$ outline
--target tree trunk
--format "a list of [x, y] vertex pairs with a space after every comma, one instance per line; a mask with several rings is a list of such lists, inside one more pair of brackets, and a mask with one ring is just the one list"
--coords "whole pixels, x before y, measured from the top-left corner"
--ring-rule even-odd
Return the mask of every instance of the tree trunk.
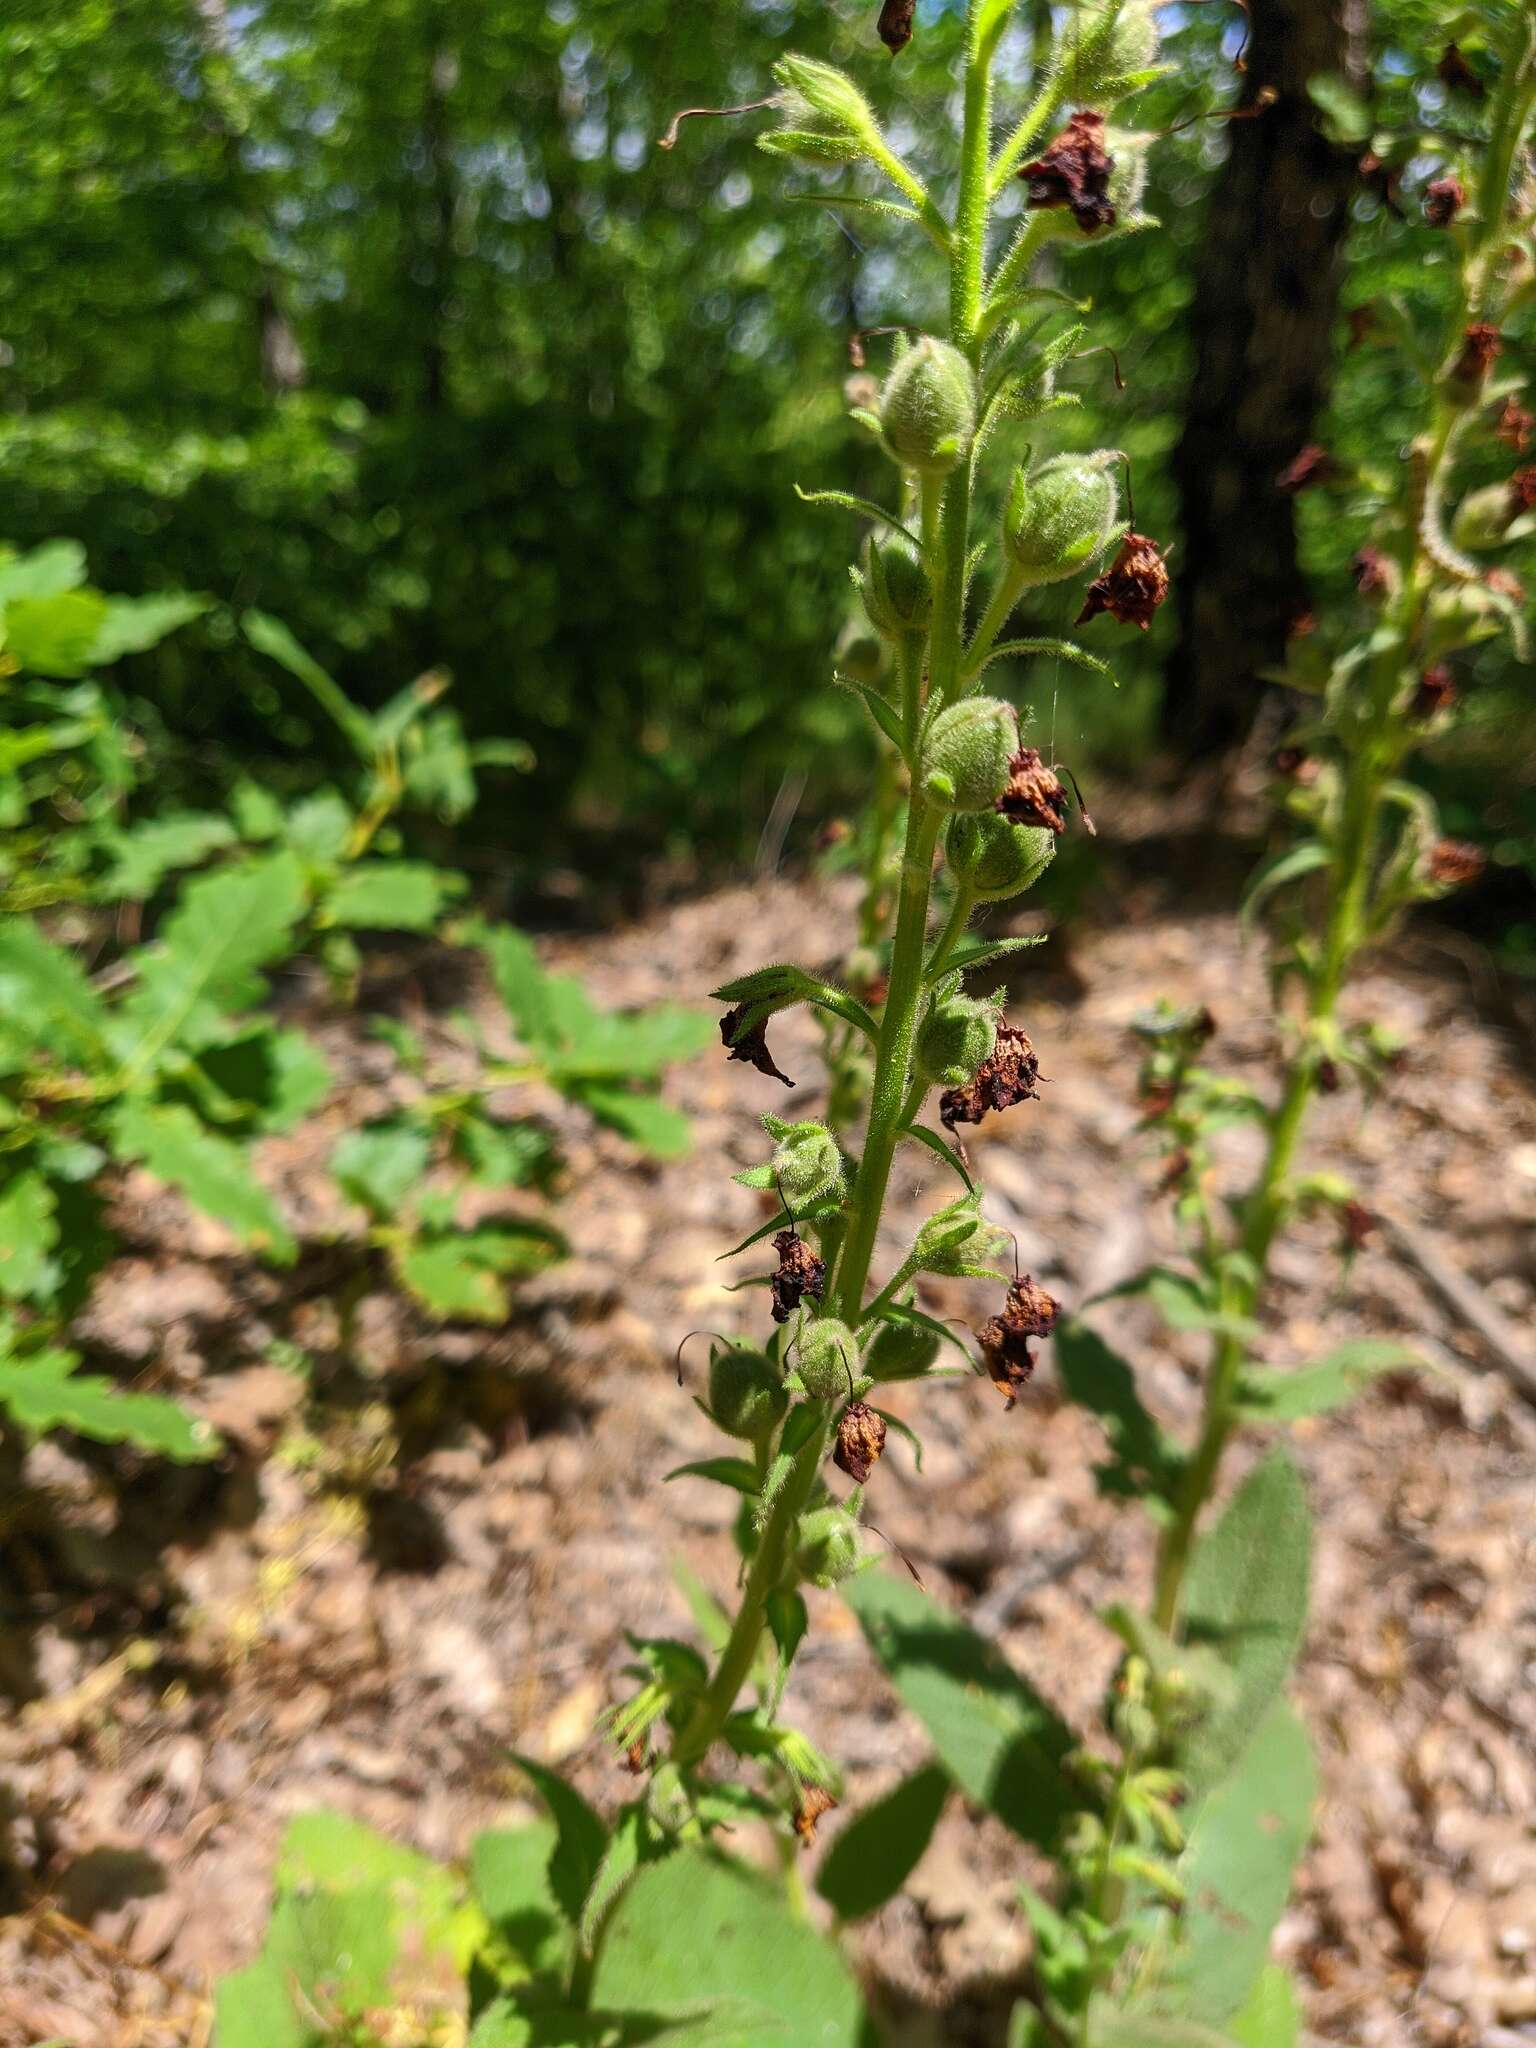
[[1358, 148], [1340, 148], [1321, 135], [1305, 82], [1320, 73], [1344, 74], [1357, 83], [1363, 70], [1362, 0], [1252, 0], [1252, 33], [1239, 108], [1257, 111], [1229, 124], [1230, 154], [1208, 202], [1192, 312], [1196, 365], [1174, 467], [1185, 535], [1175, 580], [1180, 606], [1180, 637], [1168, 674], [1164, 730], [1181, 748], [1202, 753], [1229, 745], [1244, 736], [1259, 700], [1258, 672], [1281, 661], [1290, 624], [1307, 603], [1298, 567], [1293, 500], [1276, 488], [1276, 477], [1309, 439], [1326, 386], [1349, 201], [1358, 184]]

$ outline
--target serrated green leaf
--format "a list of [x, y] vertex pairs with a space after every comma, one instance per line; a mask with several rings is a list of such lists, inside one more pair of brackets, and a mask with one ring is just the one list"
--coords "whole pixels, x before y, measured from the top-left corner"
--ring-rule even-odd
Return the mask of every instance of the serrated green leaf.
[[74, 955], [45, 938], [30, 921], [19, 918], [0, 921], [0, 1041], [9, 1056], [28, 1055], [38, 1046], [85, 1066], [104, 1058], [106, 1013]]
[[62, 1274], [53, 1254], [59, 1240], [55, 1195], [45, 1176], [30, 1167], [12, 1176], [0, 1190], [0, 1296], [11, 1301], [46, 1301], [56, 1292]]
[[1366, 1340], [1349, 1341], [1310, 1366], [1288, 1371], [1263, 1368], [1246, 1372], [1239, 1383], [1238, 1413], [1255, 1422], [1287, 1422], [1327, 1413], [1347, 1402], [1379, 1375], [1424, 1368], [1423, 1355], [1398, 1340]]
[[0, 1403], [17, 1427], [33, 1437], [64, 1428], [101, 1443], [125, 1442], [178, 1462], [199, 1462], [216, 1454], [220, 1446], [214, 1431], [167, 1397], [125, 1391], [104, 1376], [80, 1374], [76, 1355], [50, 1348], [25, 1357], [0, 1359]]
[[237, 832], [229, 819], [213, 814], [186, 813], [169, 815], [143, 822], [125, 830], [113, 830], [102, 834], [102, 848], [112, 863], [94, 887], [96, 896], [103, 901], [125, 900], [140, 902], [150, 897], [169, 873], [201, 864], [210, 853], [235, 843]]
[[872, 1570], [848, 1581], [840, 1589], [905, 1703], [926, 1727], [941, 1763], [971, 1799], [993, 1812], [1025, 1840], [1049, 1848], [1081, 1795], [1065, 1778], [1061, 1766], [1074, 1741], [1067, 1726], [990, 1643], [937, 1605], [917, 1587]]
[[573, 1091], [573, 1096], [600, 1122], [618, 1131], [647, 1154], [661, 1160], [685, 1156], [692, 1143], [692, 1126], [687, 1116], [657, 1096], [617, 1086], [586, 1082]]
[[465, 879], [424, 862], [371, 860], [346, 868], [322, 900], [323, 922], [350, 929], [427, 931], [433, 929], [447, 902], [464, 892]]
[[870, 1914], [899, 1892], [924, 1855], [952, 1787], [947, 1772], [931, 1765], [914, 1773], [882, 1798], [862, 1810], [837, 1836], [817, 1873], [816, 1888], [842, 1920], [854, 1920]]
[[56, 539], [45, 542], [25, 553], [0, 560], [0, 603], [7, 603], [15, 599], [48, 597], [77, 588], [85, 583], [87, 572], [86, 553], [80, 542], [68, 539]]
[[107, 601], [98, 592], [77, 588], [50, 596], [17, 598], [6, 601], [0, 619], [0, 631], [5, 651], [26, 671], [49, 677], [72, 678], [84, 674], [91, 664], [92, 649], [107, 617]]
[[428, 1310], [445, 1320], [504, 1321], [510, 1304], [504, 1278], [538, 1272], [564, 1255], [564, 1240], [549, 1225], [507, 1221], [474, 1229], [421, 1237], [396, 1249], [392, 1255], [399, 1278]]
[[473, 1891], [488, 1920], [530, 1973], [563, 1974], [573, 1949], [573, 1930], [563, 1916], [550, 1881], [550, 1864], [559, 1839], [554, 1822], [540, 1819], [514, 1828], [488, 1830], [476, 1836], [471, 1845], [469, 1863]]
[[1231, 1707], [1202, 1721], [1185, 1743], [1177, 1765], [1198, 1797], [1235, 1765], [1281, 1690], [1300, 1643], [1306, 1620], [1311, 1548], [1310, 1519], [1300, 1475], [1284, 1450], [1275, 1450], [1247, 1476], [1209, 1533], [1197, 1542], [1185, 1589], [1185, 1632], [1191, 1644], [1213, 1648], [1237, 1678], [1237, 1694]]
[[227, 1224], [243, 1242], [281, 1264], [291, 1264], [297, 1249], [272, 1196], [253, 1175], [246, 1149], [206, 1127], [186, 1105], [157, 1103], [130, 1097], [118, 1103], [107, 1123], [112, 1152], [121, 1160], [141, 1163], [151, 1174], [177, 1188], [193, 1206]]
[[224, 1044], [205, 1048], [189, 1071], [220, 1120], [236, 1121], [261, 1134], [288, 1130], [321, 1101], [330, 1087], [331, 1071], [320, 1049], [298, 1029], [275, 1029], [264, 1021], [256, 1029]]
[[556, 1827], [556, 1844], [549, 1862], [549, 1882], [556, 1901], [571, 1926], [579, 1924], [582, 1907], [607, 1847], [608, 1831], [584, 1799], [555, 1770], [515, 1752], [510, 1759], [530, 1780]]
[[210, 609], [210, 599], [181, 592], [168, 592], [133, 598], [110, 597], [89, 657], [89, 666], [105, 666], [127, 655], [151, 649], [181, 627]]
[[414, 1193], [427, 1169], [431, 1150], [428, 1138], [418, 1125], [399, 1120], [366, 1126], [343, 1135], [331, 1154], [330, 1168], [344, 1194], [380, 1218], [395, 1218], [409, 1194]]

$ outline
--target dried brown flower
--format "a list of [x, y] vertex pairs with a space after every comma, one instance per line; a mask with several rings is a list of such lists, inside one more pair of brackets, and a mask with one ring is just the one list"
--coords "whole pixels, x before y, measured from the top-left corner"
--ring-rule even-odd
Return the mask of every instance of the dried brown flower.
[[1068, 818], [1067, 792], [1056, 772], [1045, 765], [1039, 750], [1023, 746], [1009, 760], [1009, 783], [996, 802], [996, 810], [1016, 823], [1046, 828], [1058, 834], [1064, 832]]
[[1494, 360], [1502, 352], [1502, 338], [1496, 326], [1486, 322], [1473, 322], [1464, 327], [1462, 351], [1451, 369], [1453, 380], [1463, 384], [1476, 385], [1484, 381]]
[[1357, 590], [1363, 596], [1377, 596], [1388, 593], [1392, 584], [1392, 566], [1381, 550], [1367, 543], [1359, 549], [1353, 558], [1352, 567]]
[[849, 1401], [838, 1420], [833, 1458], [835, 1465], [858, 1484], [866, 1482], [883, 1453], [888, 1426], [877, 1412], [862, 1401]]
[[1314, 783], [1321, 771], [1321, 762], [1301, 747], [1292, 745], [1278, 748], [1271, 758], [1271, 765], [1276, 774], [1304, 788]]
[[795, 1083], [775, 1065], [766, 1042], [766, 1018], [743, 1030], [748, 1007], [744, 1004], [727, 1012], [720, 1020], [721, 1038], [728, 1051], [728, 1060], [747, 1062], [761, 1073], [779, 1080], [787, 1086], [794, 1087]]
[[773, 1247], [779, 1256], [779, 1266], [770, 1278], [771, 1312], [774, 1321], [781, 1324], [787, 1321], [806, 1295], [820, 1301], [826, 1282], [826, 1265], [793, 1228], [785, 1228], [773, 1238]]
[[1294, 495], [1304, 490], [1334, 481], [1340, 473], [1338, 465], [1329, 452], [1319, 444], [1309, 443], [1303, 446], [1292, 460], [1276, 477], [1276, 488], [1285, 494]]
[[1449, 42], [1436, 65], [1436, 75], [1448, 91], [1463, 91], [1480, 100], [1486, 95], [1486, 86], [1471, 67], [1455, 42]]
[[1442, 229], [1449, 226], [1466, 203], [1466, 190], [1460, 180], [1452, 174], [1432, 181], [1425, 187], [1424, 208], [1425, 218], [1429, 225]]
[[826, 822], [817, 832], [814, 842], [815, 851], [825, 852], [845, 843], [852, 838], [852, 827], [846, 819], [835, 818]]
[[1519, 469], [1510, 477], [1508, 486], [1510, 514], [1511, 520], [1536, 507], [1536, 464]]
[[940, 1097], [940, 1120], [952, 1132], [959, 1123], [979, 1124], [988, 1111], [1002, 1111], [1024, 1100], [1037, 1099], [1038, 1060], [1027, 1034], [1002, 1020], [998, 1023], [993, 1054], [983, 1062], [970, 1086], [946, 1090]]
[[1485, 868], [1487, 857], [1483, 848], [1474, 843], [1442, 838], [1429, 851], [1426, 871], [1433, 882], [1444, 887], [1464, 886], [1479, 880]]
[[1142, 1084], [1138, 1097], [1138, 1106], [1145, 1121], [1151, 1122], [1156, 1121], [1166, 1115], [1176, 1102], [1178, 1090], [1173, 1080], [1165, 1076], [1147, 1080]]
[[1300, 639], [1309, 637], [1316, 632], [1318, 623], [1315, 613], [1309, 609], [1302, 609], [1293, 615], [1287, 628], [1287, 639]]
[[815, 1839], [817, 1824], [822, 1816], [836, 1808], [838, 1803], [823, 1787], [807, 1784], [801, 1788], [800, 1804], [793, 1822], [794, 1831], [805, 1847], [809, 1847]]
[[1115, 222], [1116, 211], [1108, 196], [1108, 185], [1115, 161], [1103, 148], [1105, 124], [1102, 114], [1081, 110], [1070, 117], [1066, 126], [1038, 159], [1023, 166], [1017, 175], [1027, 184], [1027, 205], [1031, 208], [1069, 207], [1077, 226], [1088, 235]]
[[1316, 1071], [1316, 1083], [1319, 1093], [1326, 1095], [1338, 1094], [1342, 1085], [1342, 1077], [1337, 1063], [1329, 1058], [1323, 1058], [1318, 1064]]
[[1517, 454], [1524, 454], [1529, 446], [1533, 429], [1536, 429], [1536, 417], [1510, 395], [1505, 401], [1494, 427], [1495, 436]]
[[1035, 1361], [1029, 1347], [1030, 1339], [1048, 1337], [1059, 1316], [1059, 1305], [1027, 1276], [1010, 1286], [1003, 1311], [989, 1320], [976, 1335], [993, 1384], [1004, 1397], [1009, 1409], [1014, 1405], [1019, 1390], [1031, 1376]]
[[1191, 1164], [1191, 1155], [1187, 1147], [1179, 1147], [1165, 1159], [1157, 1190], [1161, 1194], [1167, 1194], [1180, 1185], [1188, 1174]]
[[1356, 1253], [1364, 1247], [1377, 1228], [1377, 1220], [1373, 1213], [1357, 1200], [1352, 1199], [1343, 1203], [1340, 1213], [1344, 1231], [1344, 1246], [1350, 1253]]
[[1436, 663], [1425, 669], [1421, 675], [1410, 709], [1412, 717], [1422, 722], [1428, 721], [1453, 704], [1456, 697], [1454, 678], [1448, 666], [1443, 663]]
[[1147, 630], [1153, 615], [1168, 596], [1169, 576], [1161, 550], [1150, 537], [1134, 532], [1126, 534], [1114, 563], [1089, 586], [1083, 606], [1074, 623], [1083, 624], [1101, 612], [1108, 611], [1117, 621]]
[[1487, 589], [1518, 604], [1523, 604], [1525, 597], [1525, 586], [1512, 571], [1499, 567], [1486, 571], [1483, 581]]
[[642, 1737], [631, 1743], [626, 1751], [625, 1759], [626, 1767], [633, 1775], [640, 1776], [647, 1772], [649, 1765], [649, 1757], [646, 1740]]

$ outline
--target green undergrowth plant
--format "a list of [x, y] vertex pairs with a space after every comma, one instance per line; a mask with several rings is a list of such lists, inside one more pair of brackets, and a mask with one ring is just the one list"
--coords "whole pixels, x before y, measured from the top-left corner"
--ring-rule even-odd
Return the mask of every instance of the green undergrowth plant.
[[[1150, 1611], [1117, 1605], [1102, 1617], [1124, 1646], [1103, 1716], [1108, 1742], [1084, 1742], [1024, 1679], [914, 1588], [881, 1578], [852, 1584], [847, 1595], [906, 1703], [926, 1722], [946, 1777], [1056, 1863], [1054, 1894], [1020, 1893], [1034, 1936], [1031, 1997], [1016, 2010], [1010, 2044], [1289, 2048], [1301, 2037], [1297, 1994], [1268, 1952], [1309, 1827], [1316, 1780], [1307, 1736], [1283, 1691], [1306, 1625], [1311, 1537], [1304, 1485], [1283, 1444], [1268, 1448], [1212, 1521], [1209, 1514], [1233, 1445], [1339, 1409], [1375, 1377], [1419, 1363], [1400, 1340], [1355, 1340], [1299, 1365], [1272, 1359], [1264, 1323], [1276, 1243], [1297, 1218], [1331, 1215], [1345, 1268], [1376, 1222], [1347, 1178], [1306, 1166], [1304, 1137], [1315, 1098], [1355, 1089], [1367, 1101], [1399, 1062], [1402, 1048], [1346, 1003], [1353, 968], [1412, 908], [1475, 876], [1478, 850], [1446, 840], [1411, 764], [1453, 719], [1466, 652], [1501, 633], [1525, 648], [1524, 590], [1509, 568], [1483, 552], [1529, 541], [1536, 474], [1513, 465], [1534, 429], [1520, 377], [1500, 372], [1532, 293], [1536, 197], [1530, 154], [1536, 98], [1536, 17], [1515, 7], [1472, 10], [1456, 24], [1463, 46], [1494, 79], [1480, 114], [1458, 103], [1456, 129], [1374, 140], [1383, 157], [1418, 162], [1425, 261], [1441, 284], [1442, 329], [1403, 340], [1422, 370], [1422, 419], [1405, 459], [1354, 479], [1355, 509], [1370, 525], [1354, 566], [1362, 604], [1349, 630], [1298, 634], [1283, 681], [1315, 700], [1276, 757], [1277, 794], [1290, 831], [1250, 888], [1244, 915], [1271, 918], [1270, 978], [1284, 1063], [1273, 1097], [1223, 1075], [1206, 1060], [1216, 1023], [1208, 1011], [1163, 1005], [1140, 1021], [1144, 1123], [1159, 1141], [1186, 1256], [1114, 1291], [1144, 1297], [1170, 1327], [1208, 1342], [1200, 1426], [1188, 1444], [1167, 1431], [1142, 1400], [1133, 1365], [1076, 1318], [1055, 1332], [1061, 1387], [1104, 1426], [1100, 1491], [1141, 1505], [1158, 1531]], [[1256, 1178], [1236, 1195], [1224, 1189], [1222, 1132], [1256, 1126], [1264, 1145]], [[1308, 479], [1349, 489], [1318, 447], [1305, 452]], [[909, 1820], [925, 1775], [898, 1789], [886, 1804]], [[872, 1849], [893, 1838], [864, 1814]], [[1485, 482], [1502, 444], [1504, 477]]]

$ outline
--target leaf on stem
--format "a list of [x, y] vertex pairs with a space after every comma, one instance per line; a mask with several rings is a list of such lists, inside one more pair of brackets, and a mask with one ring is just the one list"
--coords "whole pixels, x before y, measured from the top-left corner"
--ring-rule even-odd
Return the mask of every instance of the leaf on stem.
[[944, 1770], [931, 1764], [913, 1774], [880, 1799], [868, 1806], [836, 1837], [817, 1875], [816, 1889], [844, 1922], [871, 1914], [899, 1892], [925, 1853], [951, 1790], [951, 1780]]

